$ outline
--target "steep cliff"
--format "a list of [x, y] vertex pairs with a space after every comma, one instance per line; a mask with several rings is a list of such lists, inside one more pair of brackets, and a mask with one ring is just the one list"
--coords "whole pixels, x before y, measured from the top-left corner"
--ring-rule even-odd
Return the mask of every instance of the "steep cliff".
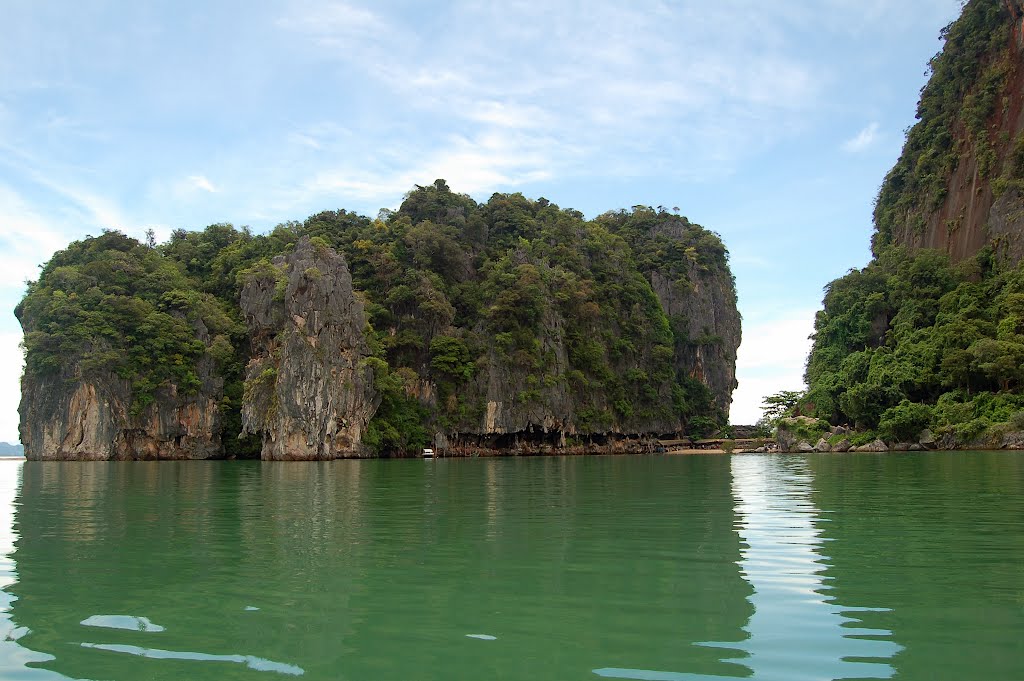
[[23, 379], [23, 396], [19, 411], [21, 418], [20, 435], [28, 460], [138, 460], [215, 458], [221, 454], [221, 417], [218, 404], [224, 380], [214, 375], [209, 361], [199, 368], [203, 387], [190, 394], [182, 394], [177, 385], [169, 384], [158, 389], [147, 407], [137, 411], [131, 382], [111, 372], [83, 372], [80, 361], [71, 360], [61, 373]]
[[973, 0], [966, 5], [960, 18], [944, 30], [945, 48], [929, 62], [933, 74], [921, 94], [916, 123], [909, 132], [902, 155], [882, 185], [875, 211], [876, 233], [873, 243], [876, 254], [889, 245], [905, 246], [911, 250], [936, 249], [946, 252], [955, 262], [971, 257], [989, 244], [1012, 264], [1024, 259], [1024, 2], [1020, 0]]
[[301, 238], [292, 253], [261, 264], [243, 274], [245, 282], [239, 301], [251, 335], [253, 356], [247, 368], [244, 398], [242, 407], [243, 431], [263, 435], [262, 459], [332, 459], [366, 454], [362, 441], [364, 431], [379, 402], [373, 388], [373, 371], [364, 361], [368, 355], [364, 334], [366, 322], [361, 302], [356, 298], [345, 259], [320, 239]]
[[1021, 0], [972, 0], [964, 5], [961, 17], [944, 30], [945, 48], [931, 61], [932, 75], [921, 95], [917, 124], [909, 131], [903, 153], [881, 187], [876, 206], [872, 262], [827, 285], [823, 309], [816, 315], [812, 349], [806, 368], [809, 391], [799, 405], [800, 412], [861, 429], [856, 445], [879, 436], [889, 443], [917, 442], [922, 430], [944, 446], [1018, 446], [1024, 422], [1024, 177], [1024, 5]]
[[605, 216], [611, 228], [624, 236], [636, 254], [640, 269], [648, 279], [670, 323], [675, 341], [674, 364], [678, 373], [688, 375], [709, 389], [715, 402], [724, 412], [728, 412], [737, 383], [735, 376], [736, 353], [741, 340], [741, 320], [736, 304], [735, 282], [729, 269], [725, 250], [717, 236], [679, 216], [635, 210], [630, 216]]

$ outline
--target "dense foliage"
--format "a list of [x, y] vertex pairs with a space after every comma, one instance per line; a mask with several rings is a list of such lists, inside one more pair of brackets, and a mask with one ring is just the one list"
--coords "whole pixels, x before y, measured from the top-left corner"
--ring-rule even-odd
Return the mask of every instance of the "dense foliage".
[[[511, 400], [556, 411], [551, 395], [583, 396], [579, 424], [599, 433], [615, 425], [663, 417], [704, 432], [724, 425], [725, 417], [707, 388], [674, 362], [678, 346], [721, 343], [711, 336], [690, 338], [664, 313], [645, 273], [655, 269], [692, 289], [691, 277], [714, 276], [724, 281], [735, 303], [726, 250], [717, 236], [668, 212], [640, 206], [586, 221], [579, 212], [516, 194], [495, 194], [484, 205], [451, 190], [440, 180], [410, 192], [398, 211], [384, 211], [374, 220], [345, 211], [322, 212], [301, 223], [289, 221], [260, 236], [222, 223], [198, 232], [176, 230], [167, 243], [144, 245], [115, 231], [77, 242], [53, 256], [17, 310], [27, 329], [28, 374], [54, 372], [76, 361], [84, 373], [110, 371], [131, 382], [138, 407], [146, 406], [160, 386], [174, 384], [186, 391], [197, 387], [197, 363], [209, 355], [225, 382], [223, 406], [225, 452], [241, 457], [258, 454], [258, 442], [237, 439], [250, 348], [237, 301], [242, 286], [254, 274], [270, 270], [272, 257], [289, 252], [303, 235], [345, 254], [356, 289], [365, 302], [375, 385], [383, 400], [366, 434], [366, 443], [380, 452], [420, 448], [434, 429], [457, 430], [481, 423], [486, 406], [469, 387], [484, 367], [498, 363], [518, 390]], [[670, 227], [671, 236], [653, 234], [656, 226]], [[551, 339], [557, 338], [568, 354], [561, 357]], [[424, 383], [433, 386], [429, 400], [421, 394]], [[197, 320], [209, 331], [197, 336]]]
[[[154, 390], [169, 381], [188, 394], [201, 386], [195, 363], [208, 352], [223, 363], [233, 354], [231, 336], [239, 332], [225, 305], [213, 296], [200, 291], [178, 266], [155, 251], [118, 232], [107, 232], [99, 237], [76, 242], [56, 254], [45, 266], [38, 281], [31, 284], [16, 313], [25, 324], [26, 371], [31, 374], [60, 371], [70, 357], [76, 359], [83, 372], [109, 371], [133, 382], [136, 411], [152, 401]], [[197, 324], [202, 325], [204, 340], [197, 332]]]
[[1024, 267], [1001, 266], [986, 250], [975, 259], [952, 266], [944, 255], [929, 250], [912, 255], [899, 248], [890, 248], [865, 268], [853, 271], [828, 285], [823, 308], [816, 317], [814, 343], [805, 374], [810, 389], [798, 408], [805, 413], [877, 431], [884, 439], [904, 441], [914, 438], [924, 427], [951, 430], [966, 440], [982, 435], [987, 429], [1019, 419], [1024, 402]]

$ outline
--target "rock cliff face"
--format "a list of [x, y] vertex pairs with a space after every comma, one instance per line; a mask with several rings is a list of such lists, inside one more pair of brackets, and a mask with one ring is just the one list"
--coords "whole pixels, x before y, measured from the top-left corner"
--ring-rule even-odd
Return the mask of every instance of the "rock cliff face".
[[[213, 361], [206, 356], [197, 367], [202, 385], [194, 394], [184, 394], [173, 384], [158, 389], [151, 404], [140, 411], [133, 408], [135, 398], [131, 383], [111, 372], [83, 371], [80, 360], [68, 361], [60, 373], [22, 379], [22, 390], [20, 435], [28, 460], [123, 460], [202, 459], [217, 457], [221, 452], [221, 415], [218, 405], [223, 392], [223, 380], [215, 374]], [[205, 327], [197, 321], [197, 338], [208, 341]]]
[[874, 258], [864, 269], [855, 269], [825, 287], [824, 309], [816, 314], [813, 343], [806, 370], [808, 391], [798, 405], [799, 412], [880, 436], [870, 448], [928, 446], [924, 439], [915, 442], [918, 432], [932, 428], [941, 449], [971, 443], [1010, 447], [1017, 441], [1005, 435], [1020, 429], [1014, 416], [1024, 390], [1022, 329], [1017, 299], [1024, 273], [1024, 116], [1024, 4], [1021, 0], [968, 0], [959, 18], [943, 30], [944, 49], [930, 61], [931, 77], [921, 93], [917, 111], [918, 122], [908, 131], [902, 154], [882, 184], [875, 208]]
[[[736, 354], [741, 340], [741, 320], [736, 304], [735, 286], [728, 270], [704, 270], [696, 262], [686, 262], [685, 283], [669, 278], [655, 269], [646, 273], [667, 317], [680, 320], [682, 328], [676, 343], [674, 359], [677, 370], [686, 373], [708, 387], [718, 405], [723, 411], [728, 412], [737, 383], [735, 375]], [[680, 226], [670, 223], [663, 223], [652, 230], [655, 235], [663, 235], [673, 239], [681, 239], [683, 235]]]
[[[490, 436], [520, 433], [529, 439], [556, 446], [565, 446], [566, 437], [595, 432], [620, 436], [683, 432], [686, 427], [684, 415], [676, 411], [618, 414], [607, 394], [599, 390], [575, 391], [570, 383], [563, 380], [531, 381], [531, 370], [503, 359], [492, 347], [487, 354], [486, 370], [473, 387], [481, 393], [486, 408], [481, 421], [461, 427], [464, 434]], [[645, 273], [665, 316], [678, 321], [672, 364], [678, 375], [688, 376], [709, 389], [715, 402], [724, 412], [728, 411], [736, 385], [735, 362], [741, 332], [734, 285], [727, 272], [702, 270], [696, 263], [687, 263], [685, 279], [675, 280], [656, 270]], [[543, 317], [537, 333], [541, 354], [550, 358], [549, 376], [564, 377], [573, 369], [566, 337], [566, 319], [559, 311], [549, 309]], [[621, 374], [643, 370], [651, 358], [640, 354], [630, 365], [617, 367]], [[672, 400], [670, 387], [650, 381], [648, 387], [658, 390], [666, 404]], [[682, 237], [670, 223], [655, 227], [656, 232], [673, 238]], [[602, 424], [592, 422], [592, 414], [611, 414]], [[525, 394], [535, 394], [529, 401], [518, 397]], [[546, 291], [545, 296], [555, 296], [554, 292]]]
[[[564, 435], [578, 433], [578, 412], [587, 406], [606, 408], [606, 404], [594, 405], [594, 399], [584, 403], [574, 397], [567, 382], [541, 382], [534, 386], [529, 385], [530, 370], [502, 357], [494, 347], [487, 351], [486, 371], [479, 376], [473, 387], [486, 407], [481, 419], [467, 424], [461, 429], [465, 434], [484, 435], [495, 435], [536, 432], [551, 435], [554, 442], [564, 444]], [[537, 336], [541, 351], [551, 358], [550, 375], [564, 376], [569, 369], [568, 354], [565, 335], [565, 320], [557, 310], [545, 310]], [[532, 389], [535, 394], [529, 399], [518, 398]]]
[[876, 213], [875, 251], [889, 243], [914, 250], [935, 249], [947, 252], [954, 262], [975, 256], [984, 247], [992, 245], [997, 254], [1016, 264], [1024, 258], [1024, 51], [1024, 0], [971, 0], [960, 19], [947, 29], [947, 43], [942, 53], [932, 60], [933, 76], [923, 92], [917, 123], [911, 131], [903, 155], [883, 185]]
[[253, 357], [247, 368], [242, 416], [245, 432], [263, 434], [262, 459], [328, 459], [365, 455], [361, 437], [380, 400], [375, 399], [372, 370], [363, 361], [368, 355], [364, 332], [366, 324], [362, 303], [356, 298], [345, 259], [324, 244], [315, 244], [307, 236], [299, 241], [293, 253], [275, 258], [271, 267], [253, 275], [241, 290], [241, 305], [251, 336]]
[[[477, 378], [468, 385], [465, 396], [469, 402], [484, 406], [476, 418], [460, 421], [452, 433], [457, 441], [461, 436], [505, 443], [508, 435], [517, 435], [517, 440], [525, 446], [529, 443], [564, 447], [567, 437], [595, 434], [621, 436], [678, 432], [685, 427], [682, 415], [674, 410], [637, 410], [628, 414], [616, 410], [613, 396], [603, 390], [586, 388], [568, 379], [575, 368], [572, 359], [572, 340], [568, 337], [570, 324], [563, 312], [555, 307], [546, 307], [534, 332], [539, 356], [546, 358], [541, 377], [535, 365], [517, 360], [497, 347], [488, 347]], [[650, 353], [640, 352], [617, 365], [616, 372], [623, 374], [641, 371], [650, 364]], [[647, 388], [660, 394], [666, 405], [671, 403], [671, 379], [667, 377], [660, 380], [648, 379]], [[541, 296], [552, 300], [556, 293], [546, 288]]]

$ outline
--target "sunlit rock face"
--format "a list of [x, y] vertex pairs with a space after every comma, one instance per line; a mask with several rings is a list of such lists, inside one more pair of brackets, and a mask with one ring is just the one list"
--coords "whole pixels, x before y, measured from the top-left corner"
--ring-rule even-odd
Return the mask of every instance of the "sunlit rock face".
[[893, 244], [914, 250], [937, 249], [948, 253], [954, 262], [970, 258], [989, 245], [997, 254], [1016, 264], [1024, 258], [1024, 50], [1024, 3], [1019, 0], [976, 0], [967, 4], [961, 18], [949, 27], [945, 50], [934, 61], [933, 76], [922, 92], [917, 123], [911, 131], [902, 156], [884, 181], [874, 215], [878, 231], [873, 242], [876, 250]]
[[[26, 376], [22, 381], [20, 435], [28, 460], [121, 460], [204, 459], [218, 456], [221, 451], [221, 415], [218, 406], [223, 393], [223, 379], [216, 375], [213, 360], [204, 356], [196, 366], [201, 385], [197, 391], [186, 394], [172, 383], [156, 390], [153, 401], [142, 410], [134, 409], [132, 384], [111, 372], [84, 371], [77, 358], [70, 358], [61, 372], [44, 376]], [[197, 340], [208, 342], [209, 336], [203, 323], [197, 320], [194, 324]], [[27, 328], [31, 328], [32, 320], [23, 320]]]

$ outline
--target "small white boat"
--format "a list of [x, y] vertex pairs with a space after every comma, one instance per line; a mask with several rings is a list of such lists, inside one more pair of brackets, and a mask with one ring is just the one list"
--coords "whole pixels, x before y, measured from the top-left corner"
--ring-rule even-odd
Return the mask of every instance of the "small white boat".
[[422, 449], [422, 457], [425, 459], [434, 459], [434, 453], [433, 449], [429, 448]]

